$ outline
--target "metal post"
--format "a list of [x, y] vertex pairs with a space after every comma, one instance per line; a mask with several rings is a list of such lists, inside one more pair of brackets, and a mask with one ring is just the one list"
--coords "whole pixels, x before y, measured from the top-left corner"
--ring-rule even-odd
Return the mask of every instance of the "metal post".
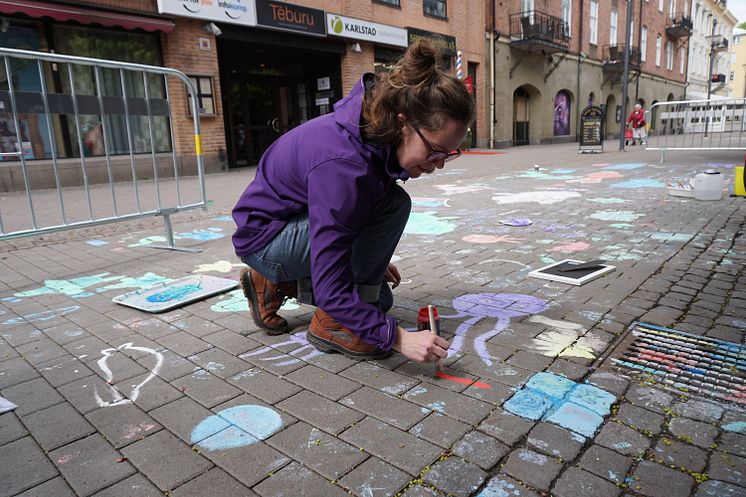
[[632, 0], [627, 0], [627, 10], [625, 44], [625, 50], [623, 62], [623, 75], [622, 100], [622, 119], [620, 125], [620, 135], [619, 150], [625, 150], [625, 141], [624, 137], [626, 125], [627, 113], [628, 83], [630, 58], [631, 52], [631, 29], [633, 5]]
[[[714, 48], [712, 42], [711, 42], [709, 55], [710, 59], [709, 64], [708, 82], [707, 89], [707, 98], [708, 102], [707, 107], [710, 107], [709, 101], [711, 98], [711, 93], [712, 79], [714, 63]], [[706, 111], [705, 120], [704, 138], [708, 137], [709, 116]]]
[[107, 167], [107, 171], [112, 199], [112, 204], [115, 216], [119, 216], [118, 211], [112, 168], [111, 157], [107, 135], [107, 129], [105, 115], [105, 109], [103, 97], [103, 92], [101, 73], [99, 66], [94, 66], [94, 75], [100, 115], [100, 121], [102, 137]]

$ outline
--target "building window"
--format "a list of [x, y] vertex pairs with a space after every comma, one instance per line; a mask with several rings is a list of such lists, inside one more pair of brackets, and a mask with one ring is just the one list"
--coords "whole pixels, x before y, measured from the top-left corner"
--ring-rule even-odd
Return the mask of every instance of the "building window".
[[598, 9], [599, 5], [597, 0], [591, 0], [590, 5], [590, 43], [598, 45]]
[[679, 50], [679, 70], [680, 74], [684, 75], [685, 61], [685, 50], [682, 46]]
[[676, 13], [676, 0], [670, 0], [669, 7], [669, 17], [674, 20]]
[[742, 37], [740, 36], [738, 36], [734, 38], [734, 44], [738, 45], [742, 43], [741, 42]]
[[658, 5], [658, 10], [661, 12], [665, 11], [664, 10], [664, 0], [659, 0]]
[[447, 13], [446, 0], [423, 0], [423, 10], [425, 15], [434, 17], [443, 18], [445, 19], [447, 17]]
[[[198, 107], [201, 115], [215, 115], [214, 95], [212, 81], [212, 77], [208, 76], [188, 76], [196, 88], [197, 94]], [[191, 115], [191, 108], [192, 110], [191, 96], [187, 90], [188, 104], [188, 108]]]
[[669, 70], [673, 70], [674, 60], [674, 58], [673, 43], [669, 41], [669, 42], [666, 43], [666, 69]]
[[655, 62], [656, 66], [660, 67], [661, 61], [662, 38], [660, 34], [658, 34], [656, 40], [656, 51]]
[[533, 11], [534, 9], [534, 0], [521, 0], [521, 12], [526, 12]]
[[571, 36], [572, 7], [571, 0], [562, 0], [562, 18], [565, 23], [566, 34], [567, 38]]
[[399, 7], [400, 5], [400, 0], [373, 0], [374, 3], [378, 3], [390, 5]]
[[618, 13], [616, 10], [612, 10], [610, 16], [610, 35], [609, 44], [615, 46], [617, 45], [617, 35]]
[[641, 62], [645, 62], [646, 60], [647, 42], [647, 38], [648, 30], [646, 26], [642, 26], [641, 37]]

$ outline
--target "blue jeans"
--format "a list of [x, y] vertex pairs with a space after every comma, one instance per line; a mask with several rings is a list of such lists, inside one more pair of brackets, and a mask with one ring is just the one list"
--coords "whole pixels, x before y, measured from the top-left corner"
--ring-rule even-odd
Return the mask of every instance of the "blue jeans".
[[[393, 306], [393, 296], [390, 288], [383, 278], [386, 270], [406, 225], [411, 209], [411, 199], [404, 189], [397, 185], [393, 185], [385, 197], [368, 213], [363, 217], [361, 228], [353, 243], [351, 257], [351, 262], [355, 287], [363, 301], [374, 303], [385, 312]], [[242, 261], [268, 279], [276, 283], [298, 280], [299, 301], [312, 304], [307, 297], [303, 299], [304, 288], [310, 289], [311, 268], [308, 213], [303, 213], [291, 219], [281, 232], [263, 248], [251, 254], [241, 257]]]

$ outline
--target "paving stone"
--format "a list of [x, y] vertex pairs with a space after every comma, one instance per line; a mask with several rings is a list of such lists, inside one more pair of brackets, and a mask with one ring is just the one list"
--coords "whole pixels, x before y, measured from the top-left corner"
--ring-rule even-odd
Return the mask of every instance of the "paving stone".
[[1, 415], [0, 416], [0, 446], [11, 441], [19, 439], [28, 434], [29, 433], [12, 410]]
[[234, 355], [220, 349], [214, 348], [189, 357], [188, 359], [213, 374], [224, 379], [251, 368], [250, 364]]
[[632, 476], [633, 480], [629, 484], [631, 490], [637, 493], [652, 497], [689, 497], [694, 481], [692, 477], [684, 473], [670, 469], [666, 467], [650, 461], [640, 461]]
[[679, 468], [685, 468], [694, 472], [703, 472], [707, 461], [707, 453], [701, 449], [668, 437], [661, 437], [654, 449], [651, 456], [658, 462], [668, 466], [673, 465]]
[[140, 474], [136, 474], [109, 487], [95, 494], [93, 497], [120, 497], [124, 496], [131, 497], [160, 497], [164, 494], [144, 477]]
[[310, 470], [294, 462], [289, 465], [276, 472], [271, 473], [269, 477], [254, 488], [258, 494], [267, 497], [271, 496], [276, 497], [288, 495], [288, 489], [293, 489], [292, 495], [307, 497], [319, 496], [340, 497], [349, 495], [341, 489]]
[[626, 394], [626, 400], [634, 404], [649, 410], [660, 413], [664, 413], [666, 409], [670, 408], [674, 402], [673, 396], [658, 389], [642, 385], [632, 385]]
[[527, 442], [527, 446], [540, 452], [553, 457], [558, 457], [566, 461], [571, 461], [578, 455], [585, 442], [585, 438], [577, 434], [548, 423], [539, 422], [528, 434]]
[[401, 497], [438, 497], [440, 494], [434, 490], [420, 485], [415, 485], [408, 488], [406, 492], [403, 493]]
[[87, 420], [96, 427], [97, 431], [101, 434], [117, 449], [134, 442], [159, 430], [162, 427], [141, 409], [133, 404], [126, 404], [110, 408], [96, 410], [86, 415]]
[[662, 431], [665, 418], [661, 415], [633, 405], [628, 403], [622, 403], [615, 417], [615, 419], [635, 429], [638, 429], [652, 436]]
[[441, 414], [434, 412], [410, 429], [409, 432], [418, 437], [436, 444], [444, 448], [449, 448], [460, 438], [466, 433], [472, 429], [472, 426], [450, 418]]
[[746, 489], [725, 482], [714, 480], [708, 480], [699, 485], [695, 494], [694, 497], [742, 497], [746, 496]]
[[493, 411], [492, 414], [479, 425], [479, 430], [496, 438], [507, 445], [512, 446], [522, 438], [534, 426], [533, 422], [511, 414], [499, 408]]
[[642, 434], [616, 422], [609, 422], [603, 428], [596, 438], [596, 443], [612, 449], [624, 455], [635, 456], [646, 451], [650, 445], [650, 440]]
[[352, 494], [359, 497], [372, 497], [376, 496], [385, 497], [394, 495], [405, 487], [411, 478], [409, 475], [399, 470], [393, 466], [375, 457], [370, 457], [359, 466], [354, 469], [340, 480], [339, 484], [343, 487], [349, 489]]
[[18, 346], [16, 349], [30, 364], [35, 366], [53, 359], [61, 357], [67, 354], [67, 351], [52, 340], [47, 338], [42, 339], [29, 343]]
[[146, 411], [151, 410], [171, 402], [185, 395], [184, 394], [166, 382], [150, 373], [147, 373], [115, 384], [115, 386], [126, 398], [131, 399], [138, 406]]
[[18, 406], [15, 410], [17, 415], [22, 416], [37, 410], [46, 408], [64, 401], [63, 397], [43, 378], [38, 378], [6, 389], [1, 392], [3, 397], [14, 402]]
[[257, 495], [242, 484], [219, 468], [213, 468], [199, 476], [172, 491], [170, 495], [173, 497], [214, 497], [216, 494], [229, 496], [254, 497]]
[[708, 473], [712, 479], [719, 480], [741, 486], [746, 486], [746, 458], [742, 458], [734, 455], [719, 451], [715, 451], [710, 454], [710, 459]]
[[599, 445], [593, 445], [583, 454], [579, 462], [580, 467], [595, 474], [611, 481], [619, 484], [623, 483], [627, 472], [632, 465], [633, 459], [629, 457], [625, 456]]
[[134, 466], [162, 491], [167, 491], [193, 478], [211, 467], [210, 463], [173, 435], [165, 431], [159, 431], [120, 450]]
[[473, 463], [485, 470], [489, 470], [510, 451], [509, 447], [503, 444], [497, 440], [478, 431], [471, 431], [459, 440], [453, 447], [453, 454], [461, 457], [468, 461]]
[[7, 497], [35, 486], [57, 475], [57, 471], [31, 437], [25, 437], [0, 447], [0, 483], [0, 496]]
[[39, 377], [39, 374], [33, 366], [28, 363], [24, 358], [16, 358], [0, 362], [0, 391], [10, 387], [23, 383]]
[[[169, 350], [162, 350], [163, 360], [162, 367], [158, 373], [158, 377], [167, 382], [171, 382], [201, 369], [201, 368], [190, 361], [177, 355]], [[138, 363], [147, 367], [152, 367], [152, 361], [150, 357], [138, 358]]]
[[701, 447], [706, 448], [711, 446], [718, 434], [718, 428], [712, 425], [691, 420], [684, 418], [674, 418], [669, 423], [669, 430], [675, 437]]
[[622, 492], [616, 485], [594, 475], [579, 468], [571, 467], [559, 478], [552, 491], [553, 495], [560, 497], [616, 497]]
[[209, 349], [213, 346], [209, 343], [185, 333], [174, 333], [155, 340], [157, 342], [173, 352], [185, 357], [192, 356]]
[[[205, 419], [215, 414], [190, 398], [184, 397], [147, 413], [180, 439], [190, 445], [202, 440], [192, 440], [192, 433], [194, 428]], [[222, 427], [227, 428], [230, 424], [226, 421]], [[214, 428], [219, 429], [222, 425], [216, 424]]]
[[538, 494], [528, 489], [516, 480], [504, 474], [498, 474], [492, 477], [479, 495], [479, 497], [538, 497]]
[[102, 489], [135, 473], [135, 468], [126, 460], [118, 462], [121, 457], [100, 435], [94, 434], [89, 437], [69, 444], [49, 453], [49, 458], [56, 464], [58, 469], [68, 483], [79, 496], [88, 496]]
[[577, 364], [573, 362], [561, 358], [557, 358], [546, 370], [548, 372], [563, 376], [574, 381], [578, 381], [584, 377], [589, 370], [586, 366]]
[[501, 362], [496, 362], [491, 365], [485, 364], [481, 358], [475, 355], [467, 354], [462, 357], [450, 365], [455, 370], [479, 377], [483, 378], [483, 381], [490, 384], [497, 382], [512, 387], [519, 387], [526, 383], [536, 372], [521, 368], [517, 366], [507, 365]]
[[428, 471], [424, 475], [423, 480], [427, 483], [431, 484], [448, 494], [458, 497], [467, 497], [473, 494], [485, 481], [487, 474], [478, 467], [459, 458], [451, 456], [444, 460], [437, 463]]
[[78, 412], [84, 414], [100, 408], [96, 396], [97, 394], [102, 402], [113, 402], [112, 388], [100, 378], [94, 375], [92, 375], [57, 388], [58, 392], [69, 402], [73, 405]]
[[38, 366], [39, 372], [53, 387], [57, 388], [61, 386], [93, 375], [93, 371], [81, 361], [77, 358], [69, 355], [43, 363]]
[[433, 385], [424, 384], [420, 384], [407, 392], [403, 397], [403, 399], [413, 402], [421, 406], [470, 424], [474, 424], [478, 423], [486, 417], [492, 409], [490, 405], [438, 387]]
[[[290, 460], [281, 453], [262, 442], [259, 442], [244, 446], [231, 448], [230, 450], [220, 450], [208, 451], [201, 453], [207, 458], [230, 475], [248, 487], [252, 487], [288, 464]], [[291, 487], [294, 489], [299, 487]]]
[[[290, 397], [303, 389], [284, 379], [256, 367], [237, 373], [226, 380], [231, 384], [248, 393], [270, 404], [275, 404]], [[328, 372], [327, 375], [332, 376]]]
[[437, 459], [443, 450], [428, 442], [421, 440], [410, 434], [401, 431], [371, 418], [366, 418], [340, 434], [340, 438], [355, 446], [360, 448], [407, 472], [412, 475], [417, 475], [427, 466]]
[[228, 383], [223, 379], [203, 369], [200, 369], [188, 375], [171, 382], [171, 387], [180, 394], [176, 396], [172, 395], [171, 402], [182, 395], [186, 395], [208, 408], [212, 408], [240, 395], [242, 391]]
[[333, 400], [338, 400], [361, 388], [360, 384], [337, 375], [331, 374], [327, 371], [312, 365], [308, 365], [291, 373], [286, 376], [288, 380], [306, 389]]
[[76, 497], [71, 488], [65, 483], [64, 479], [60, 477], [56, 477], [32, 488], [16, 496], [17, 497]]
[[49, 451], [73, 441], [82, 438], [95, 432], [95, 428], [68, 403], [63, 403], [41, 410], [37, 411], [22, 418], [23, 422], [31, 434], [44, 450]]
[[409, 390], [420, 382], [419, 381], [395, 372], [390, 371], [365, 361], [361, 361], [340, 373], [344, 377], [391, 395], [400, 395]]
[[[746, 435], [742, 435], [738, 433], [728, 432], [722, 432], [718, 446], [719, 450], [743, 457], [746, 457]], [[724, 427], [729, 425], [723, 425]]]
[[538, 372], [544, 370], [553, 362], [552, 358], [522, 350], [519, 350], [505, 361], [508, 364], [514, 365], [525, 369]]
[[431, 410], [383, 393], [366, 386], [354, 392], [347, 397], [340, 400], [340, 403], [403, 430], [407, 430], [427, 416]]
[[330, 480], [336, 480], [369, 457], [365, 452], [360, 451], [358, 447], [349, 444], [345, 442], [303, 422], [298, 422], [282, 430], [266, 440], [269, 445]]
[[288, 412], [292, 415], [332, 434], [338, 434], [366, 416], [365, 415], [313, 393], [302, 391], [297, 394], [277, 404], [278, 409]]
[[541, 490], [549, 490], [552, 481], [557, 477], [562, 468], [562, 464], [554, 458], [523, 448], [514, 450], [508, 457], [508, 460], [502, 468], [502, 471], [521, 481]]

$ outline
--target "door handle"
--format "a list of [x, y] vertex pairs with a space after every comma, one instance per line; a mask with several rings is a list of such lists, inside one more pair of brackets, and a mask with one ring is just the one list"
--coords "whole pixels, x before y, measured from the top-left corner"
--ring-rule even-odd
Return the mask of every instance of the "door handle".
[[270, 123], [271, 128], [277, 133], [281, 132], [280, 131], [279, 126], [279, 117], [276, 117], [272, 119]]

